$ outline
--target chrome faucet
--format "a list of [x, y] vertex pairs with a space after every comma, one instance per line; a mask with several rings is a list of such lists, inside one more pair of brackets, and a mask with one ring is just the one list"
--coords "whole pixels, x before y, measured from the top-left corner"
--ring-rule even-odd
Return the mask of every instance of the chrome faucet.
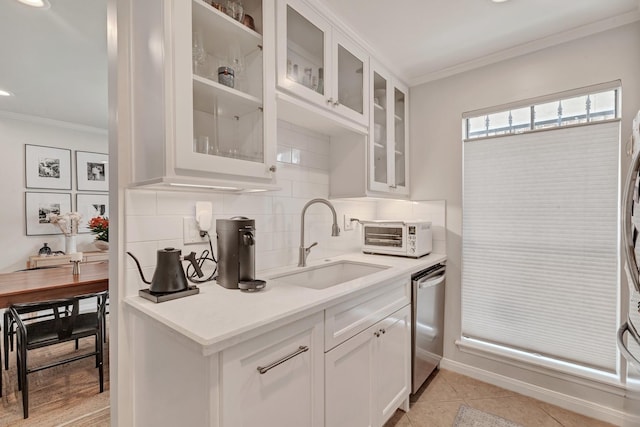
[[299, 253], [299, 258], [298, 267], [302, 267], [306, 266], [306, 259], [310, 252], [311, 248], [317, 245], [317, 242], [312, 243], [309, 247], [305, 248], [304, 245], [305, 219], [305, 215], [307, 208], [311, 205], [315, 203], [323, 203], [329, 207], [333, 215], [332, 236], [339, 236], [340, 230], [337, 223], [337, 217], [336, 212], [334, 207], [328, 200], [320, 198], [316, 198], [311, 200], [304, 205], [301, 215], [301, 235]]

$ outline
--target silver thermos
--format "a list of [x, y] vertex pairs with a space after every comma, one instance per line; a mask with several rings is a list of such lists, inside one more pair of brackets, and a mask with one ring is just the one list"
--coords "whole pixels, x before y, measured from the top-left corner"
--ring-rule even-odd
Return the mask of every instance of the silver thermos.
[[226, 288], [252, 291], [262, 289], [267, 282], [255, 279], [255, 220], [244, 217], [234, 217], [230, 219], [216, 219], [218, 267], [217, 283]]

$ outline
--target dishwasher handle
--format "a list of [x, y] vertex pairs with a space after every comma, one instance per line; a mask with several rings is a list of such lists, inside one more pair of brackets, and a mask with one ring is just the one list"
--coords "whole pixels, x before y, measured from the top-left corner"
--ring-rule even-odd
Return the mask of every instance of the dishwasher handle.
[[444, 282], [446, 275], [446, 267], [442, 267], [437, 269], [416, 280], [417, 287], [420, 289], [431, 287], [438, 285]]

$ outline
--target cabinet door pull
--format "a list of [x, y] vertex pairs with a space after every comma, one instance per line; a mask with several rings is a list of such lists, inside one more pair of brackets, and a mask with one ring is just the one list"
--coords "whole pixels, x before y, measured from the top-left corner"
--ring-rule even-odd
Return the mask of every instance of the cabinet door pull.
[[275, 165], [273, 165], [269, 167], [269, 171], [272, 172], [276, 172], [277, 168]]
[[380, 337], [380, 333], [381, 332], [377, 331], [375, 333], [374, 331], [374, 335], [377, 337]]
[[333, 102], [333, 98], [329, 98], [326, 102], [328, 103], [326, 104], [333, 104], [334, 100]]
[[306, 346], [300, 346], [297, 350], [290, 354], [264, 367], [257, 366], [257, 369], [260, 374], [264, 374], [273, 368], [293, 358], [298, 355], [308, 351], [310, 347]]
[[340, 103], [339, 101], [335, 101], [334, 103], [333, 101], [333, 106], [336, 107], [337, 107], [341, 104]]
[[387, 333], [385, 332], [387, 331], [383, 328], [384, 329], [380, 329], [380, 332], [383, 334]]

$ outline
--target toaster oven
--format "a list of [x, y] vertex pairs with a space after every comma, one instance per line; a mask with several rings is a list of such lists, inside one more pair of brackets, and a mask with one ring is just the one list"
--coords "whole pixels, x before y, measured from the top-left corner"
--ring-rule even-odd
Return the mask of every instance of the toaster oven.
[[363, 225], [363, 242], [362, 249], [363, 253], [393, 255], [417, 258], [429, 254], [432, 250], [432, 237], [431, 222], [419, 221], [393, 221], [382, 220], [378, 221], [362, 221]]

